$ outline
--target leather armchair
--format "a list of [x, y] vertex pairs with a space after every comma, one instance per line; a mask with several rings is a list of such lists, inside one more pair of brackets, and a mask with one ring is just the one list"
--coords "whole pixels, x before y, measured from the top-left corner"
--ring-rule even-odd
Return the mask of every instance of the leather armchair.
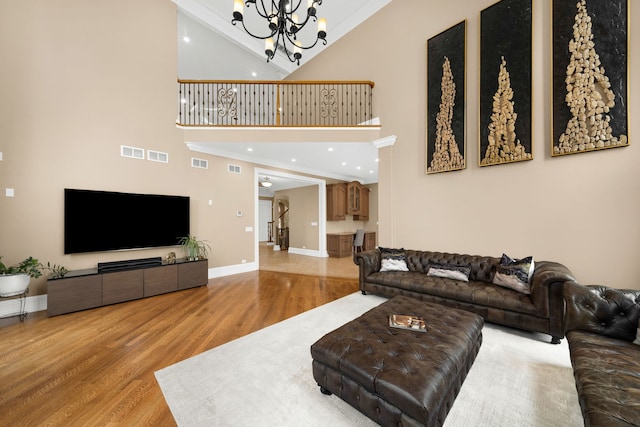
[[586, 286], [573, 282], [569, 282], [564, 285], [563, 293], [566, 304], [565, 328], [576, 385], [585, 426], [640, 426], [640, 346], [631, 342], [635, 339], [640, 317], [640, 290], [624, 290], [594, 285]]

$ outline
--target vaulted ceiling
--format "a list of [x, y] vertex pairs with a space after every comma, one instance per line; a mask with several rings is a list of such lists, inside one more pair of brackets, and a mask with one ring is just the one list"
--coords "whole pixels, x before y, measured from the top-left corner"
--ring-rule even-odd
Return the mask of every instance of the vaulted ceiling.
[[[284, 54], [278, 52], [275, 59], [267, 63], [264, 51], [264, 41], [249, 36], [240, 25], [232, 25], [233, 0], [173, 0], [178, 7], [178, 78], [183, 79], [238, 80], [282, 80], [296, 69], [297, 65], [290, 62]], [[260, 142], [260, 150], [248, 151], [249, 144], [236, 144], [220, 141], [189, 143], [191, 148], [199, 151], [276, 167], [285, 167], [290, 170], [347, 180], [356, 179], [364, 183], [377, 182], [377, 149], [369, 142], [352, 142], [335, 152], [335, 144], [317, 142], [302, 145], [295, 150], [290, 143]], [[302, 66], [391, 1], [387, 0], [324, 0], [317, 10], [317, 16], [328, 19], [327, 46], [319, 44], [311, 50], [304, 50], [301, 62]], [[259, 29], [266, 27], [261, 18], [257, 20], [254, 5], [244, 8], [245, 24], [257, 33], [266, 33]], [[296, 157], [295, 165], [290, 161]]]

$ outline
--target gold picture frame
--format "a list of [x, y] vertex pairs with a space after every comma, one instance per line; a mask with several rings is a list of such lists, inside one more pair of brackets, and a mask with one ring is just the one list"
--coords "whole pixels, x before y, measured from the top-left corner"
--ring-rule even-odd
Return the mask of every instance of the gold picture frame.
[[479, 118], [479, 163], [481, 167], [533, 160], [532, 109], [532, 0], [503, 0], [480, 11], [480, 95]]
[[628, 35], [629, 7], [628, 0], [552, 0], [552, 97], [551, 156], [560, 156], [629, 146], [628, 132]]
[[466, 62], [465, 58], [466, 42], [466, 19], [431, 38], [427, 41], [427, 122], [426, 149], [426, 174], [432, 174], [466, 169], [466, 117], [465, 100]]

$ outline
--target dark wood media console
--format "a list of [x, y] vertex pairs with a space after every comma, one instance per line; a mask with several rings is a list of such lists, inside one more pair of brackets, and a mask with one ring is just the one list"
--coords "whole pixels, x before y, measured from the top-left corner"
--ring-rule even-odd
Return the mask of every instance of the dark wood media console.
[[63, 278], [47, 279], [47, 312], [49, 317], [53, 316], [157, 295], [195, 287], [207, 285], [208, 281], [208, 260], [190, 261], [179, 259], [173, 264], [163, 264], [155, 266], [110, 272], [100, 272], [96, 269], [77, 270], [68, 272]]

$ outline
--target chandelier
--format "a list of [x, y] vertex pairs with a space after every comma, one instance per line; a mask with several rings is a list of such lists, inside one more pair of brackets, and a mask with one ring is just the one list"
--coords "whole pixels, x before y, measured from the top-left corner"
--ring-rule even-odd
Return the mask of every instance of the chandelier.
[[[243, 0], [234, 0], [234, 7], [232, 23], [241, 22], [245, 31], [254, 38], [265, 40], [265, 52], [268, 62], [274, 58], [276, 51], [280, 48], [284, 51], [291, 62], [296, 62], [299, 67], [303, 49], [311, 49], [321, 40], [326, 46], [326, 19], [316, 17], [317, 7], [322, 4], [322, 0], [270, 0], [266, 2], [271, 4], [268, 12], [265, 0], [246, 0], [243, 5]], [[243, 14], [243, 8], [245, 4], [248, 8], [253, 4], [258, 14], [267, 21], [269, 33], [263, 36], [255, 34], [249, 30], [245, 24]], [[315, 40], [312, 44], [305, 46], [296, 38], [298, 34], [310, 21], [317, 22], [317, 32]], [[302, 7], [303, 1], [307, 1], [306, 17], [301, 21], [298, 15], [298, 11], [303, 12]]]

